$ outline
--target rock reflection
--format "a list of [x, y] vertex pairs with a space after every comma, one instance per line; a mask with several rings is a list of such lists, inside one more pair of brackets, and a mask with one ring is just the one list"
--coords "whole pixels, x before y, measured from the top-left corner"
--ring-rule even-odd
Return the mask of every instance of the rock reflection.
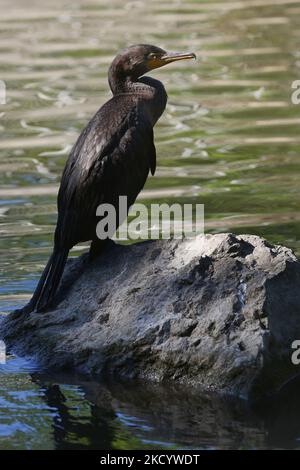
[[[264, 427], [264, 422], [258, 415], [253, 413], [248, 405], [243, 401], [226, 398], [180, 386], [142, 384], [119, 382], [97, 383], [63, 375], [49, 376], [34, 375], [33, 379], [43, 390], [43, 398], [49, 407], [57, 411], [53, 414], [53, 436], [56, 449], [75, 448], [104, 449], [123, 448], [131, 449], [138, 448], [164, 448], [168, 447], [201, 449], [208, 448], [264, 448], [267, 444], [267, 433]], [[78, 397], [78, 408], [74, 407], [74, 392]], [[71, 388], [65, 383], [77, 385]]]

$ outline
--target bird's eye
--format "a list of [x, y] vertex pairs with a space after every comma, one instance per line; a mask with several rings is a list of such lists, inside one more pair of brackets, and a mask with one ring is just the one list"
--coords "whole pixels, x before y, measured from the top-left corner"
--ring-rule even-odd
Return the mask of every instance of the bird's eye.
[[148, 57], [150, 58], [148, 59], [157, 59], [157, 57], [155, 53], [150, 53]]

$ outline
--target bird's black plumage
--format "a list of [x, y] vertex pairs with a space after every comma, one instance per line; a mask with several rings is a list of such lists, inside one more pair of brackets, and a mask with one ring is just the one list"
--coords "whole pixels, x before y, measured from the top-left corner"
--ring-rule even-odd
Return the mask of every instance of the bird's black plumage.
[[194, 57], [194, 54], [169, 54], [157, 47], [148, 45], [138, 45], [127, 48], [115, 58], [109, 70], [109, 83], [113, 97], [101, 107], [80, 135], [71, 152], [64, 169], [58, 196], [58, 218], [55, 232], [53, 252], [45, 268], [31, 301], [21, 310], [25, 312], [46, 310], [51, 304], [60, 281], [69, 251], [72, 247], [80, 242], [91, 240], [91, 254], [96, 254], [104, 243], [96, 237], [97, 216], [96, 210], [100, 203], [109, 203], [118, 208], [119, 196], [128, 196], [128, 207], [133, 204], [144, 185], [150, 171], [154, 175], [156, 166], [156, 154], [153, 135], [153, 127], [165, 109], [167, 98], [166, 92], [162, 83], [152, 78], [142, 76], [148, 71], [176, 60]]

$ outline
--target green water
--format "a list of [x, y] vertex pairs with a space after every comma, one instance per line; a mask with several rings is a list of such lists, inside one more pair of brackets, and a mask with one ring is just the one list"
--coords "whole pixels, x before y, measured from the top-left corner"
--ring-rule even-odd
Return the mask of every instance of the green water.
[[[206, 232], [229, 231], [260, 234], [273, 242], [286, 244], [300, 254], [299, 182], [300, 178], [300, 106], [291, 103], [292, 82], [300, 78], [300, 1], [291, 0], [145, 1], [98, 0], [74, 1], [0, 0], [0, 79], [6, 81], [7, 103], [0, 105], [0, 308], [3, 314], [25, 303], [32, 292], [51, 250], [56, 217], [56, 194], [62, 170], [69, 151], [79, 132], [95, 112], [108, 98], [107, 69], [115, 53], [126, 45], [134, 43], [152, 43], [170, 50], [193, 50], [200, 59], [196, 62], [180, 62], [152, 73], [164, 82], [169, 96], [168, 108], [154, 130], [159, 164], [155, 177], [149, 179], [139, 199], [145, 202], [189, 202], [205, 204]], [[169, 414], [180, 413], [178, 392], [168, 391], [169, 411], [160, 409], [163, 419], [151, 420], [137, 399], [125, 404], [125, 418], [115, 402], [115, 391], [108, 390], [112, 400], [111, 415], [106, 416], [102, 402], [95, 403], [97, 385], [93, 384], [92, 400], [86, 390], [89, 386], [68, 377], [60, 386], [69, 416], [61, 428], [69, 428], [64, 437], [57, 440], [55, 418], [62, 408], [54, 399], [53, 406], [46, 401], [52, 384], [48, 385], [18, 359], [12, 359], [0, 376], [0, 448], [69, 446], [81, 443], [86, 446], [133, 448], [138, 445], [155, 445], [153, 435], [161, 446], [226, 447], [297, 446], [297, 431], [288, 443], [284, 440], [268, 441], [270, 431], [264, 421], [252, 422], [246, 411], [241, 411], [236, 423], [231, 413], [232, 433], [222, 433], [226, 422], [224, 409], [219, 422], [207, 417], [207, 427], [198, 427], [206, 400], [196, 400], [196, 418], [186, 409], [187, 418], [179, 432], [168, 432]], [[159, 401], [156, 392], [149, 390], [149, 400]], [[143, 429], [145, 420], [154, 432]]]

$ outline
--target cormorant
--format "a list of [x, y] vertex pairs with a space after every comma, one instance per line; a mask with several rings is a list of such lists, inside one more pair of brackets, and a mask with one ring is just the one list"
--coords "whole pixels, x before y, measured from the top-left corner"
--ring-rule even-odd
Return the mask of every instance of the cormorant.
[[127, 207], [132, 205], [143, 187], [150, 171], [154, 176], [156, 165], [156, 154], [153, 135], [153, 127], [165, 109], [167, 96], [163, 83], [143, 74], [175, 61], [197, 57], [192, 53], [169, 53], [156, 46], [142, 44], [128, 47], [116, 56], [109, 69], [108, 80], [113, 97], [102, 106], [81, 133], [70, 154], [64, 169], [58, 195], [58, 216], [54, 239], [54, 247], [53, 252], [44, 270], [31, 300], [20, 312], [25, 313], [36, 311], [44, 311], [50, 307], [59, 284], [70, 249], [78, 243], [91, 240], [90, 255], [94, 256], [101, 251], [104, 242], [96, 237], [96, 226], [99, 219], [96, 215], [96, 209], [102, 203], [111, 203], [117, 209], [120, 195], [127, 196]]

